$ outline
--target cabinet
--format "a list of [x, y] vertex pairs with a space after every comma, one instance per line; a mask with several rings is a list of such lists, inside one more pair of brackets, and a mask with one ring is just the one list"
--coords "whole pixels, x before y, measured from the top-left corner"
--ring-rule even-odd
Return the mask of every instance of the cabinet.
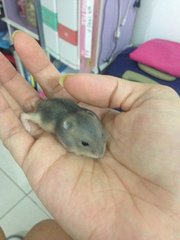
[[[11, 41], [11, 37], [14, 31], [19, 30], [21, 30], [27, 33], [37, 40], [41, 46], [46, 52], [44, 41], [44, 37], [42, 23], [41, 9], [40, 0], [35, 0], [34, 3], [36, 18], [36, 26], [34, 26], [30, 23], [28, 21], [24, 15], [23, 17], [20, 13], [20, 8], [17, 0], [2, 0], [3, 7], [5, 15], [2, 20], [6, 22], [10, 38], [10, 42]], [[16, 63], [17, 68], [23, 77], [25, 77], [28, 82], [39, 91], [39, 88], [31, 75], [23, 65], [15, 51], [13, 52]], [[63, 64], [59, 61], [48, 54], [47, 54], [49, 57], [52, 63], [62, 72], [62, 71], [69, 72], [73, 72], [73, 70], [69, 68], [65, 65]]]

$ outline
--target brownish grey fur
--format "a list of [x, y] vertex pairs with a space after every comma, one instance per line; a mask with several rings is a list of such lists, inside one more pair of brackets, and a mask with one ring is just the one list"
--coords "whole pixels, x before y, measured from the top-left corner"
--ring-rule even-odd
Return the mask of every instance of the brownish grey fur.
[[100, 120], [97, 115], [93, 112], [85, 108], [81, 107], [74, 102], [68, 99], [58, 98], [53, 98], [38, 102], [35, 112], [31, 113], [23, 113], [21, 117], [23, 124], [27, 130], [28, 128], [25, 121], [29, 120], [39, 125], [44, 130], [55, 134], [57, 138], [63, 145], [66, 148], [71, 152], [73, 152], [79, 155], [83, 155], [95, 158], [101, 158], [104, 154], [106, 146], [106, 135]]

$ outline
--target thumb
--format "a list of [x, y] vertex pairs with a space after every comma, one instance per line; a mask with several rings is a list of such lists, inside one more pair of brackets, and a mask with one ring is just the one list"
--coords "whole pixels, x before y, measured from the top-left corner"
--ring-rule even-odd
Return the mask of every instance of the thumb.
[[60, 80], [60, 84], [65, 88], [67, 92], [80, 101], [97, 107], [110, 108], [120, 108], [125, 111], [128, 111], [140, 96], [142, 96], [148, 89], [152, 88], [152, 85], [145, 84], [132, 82], [119, 78], [111, 76], [104, 75], [88, 74], [78, 74], [74, 75], [70, 75], [62, 76]]

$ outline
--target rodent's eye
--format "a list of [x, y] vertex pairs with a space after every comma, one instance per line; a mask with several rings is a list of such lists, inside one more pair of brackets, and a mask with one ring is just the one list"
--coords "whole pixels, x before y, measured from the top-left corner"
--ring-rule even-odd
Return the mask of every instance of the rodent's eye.
[[89, 146], [89, 143], [85, 141], [81, 141], [81, 144], [86, 147]]

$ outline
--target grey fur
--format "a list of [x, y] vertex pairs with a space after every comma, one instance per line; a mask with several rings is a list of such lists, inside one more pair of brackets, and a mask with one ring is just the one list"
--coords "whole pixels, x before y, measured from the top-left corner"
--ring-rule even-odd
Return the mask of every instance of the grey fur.
[[[95, 158], [102, 158], [105, 152], [106, 144], [107, 137], [100, 120], [97, 115], [93, 112], [85, 108], [81, 107], [74, 102], [68, 99], [60, 98], [52, 98], [44, 101], [38, 102], [35, 112], [28, 114], [27, 119], [32, 121], [38, 124], [42, 128], [47, 131], [48, 131], [50, 124], [51, 131], [55, 134], [57, 138], [63, 145], [66, 148], [71, 152], [75, 153], [78, 155], [83, 155]], [[36, 121], [37, 115], [40, 120]], [[48, 128], [45, 127], [48, 125]]]

